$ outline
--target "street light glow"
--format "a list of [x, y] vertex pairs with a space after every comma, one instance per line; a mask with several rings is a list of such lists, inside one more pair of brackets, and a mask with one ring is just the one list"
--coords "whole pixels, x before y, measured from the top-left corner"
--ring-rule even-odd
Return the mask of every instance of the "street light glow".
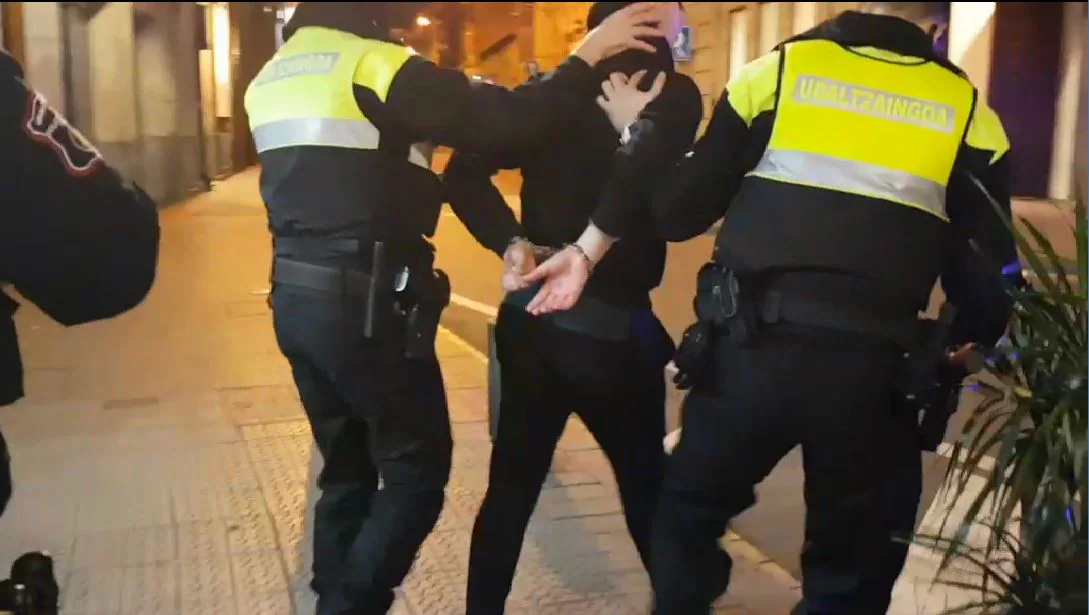
[[430, 26], [432, 22], [426, 15], [420, 15], [416, 17], [415, 24], [420, 27], [425, 27]]

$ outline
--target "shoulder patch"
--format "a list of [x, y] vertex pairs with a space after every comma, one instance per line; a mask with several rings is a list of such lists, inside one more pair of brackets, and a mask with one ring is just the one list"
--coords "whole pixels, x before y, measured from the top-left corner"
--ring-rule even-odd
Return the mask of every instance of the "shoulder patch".
[[104, 165], [104, 160], [100, 153], [77, 129], [70, 125], [66, 118], [53, 108], [42, 94], [28, 87], [28, 102], [23, 124], [24, 131], [33, 141], [51, 148], [60, 160], [70, 175], [81, 177], [92, 174]]

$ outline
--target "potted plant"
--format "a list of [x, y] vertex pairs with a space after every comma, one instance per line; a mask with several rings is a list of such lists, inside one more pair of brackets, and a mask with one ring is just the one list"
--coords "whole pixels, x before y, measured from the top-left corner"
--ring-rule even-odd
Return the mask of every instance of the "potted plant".
[[1023, 615], [1087, 614], [1087, 502], [1089, 498], [1087, 483], [1087, 373], [1089, 369], [1087, 332], [1087, 223], [1084, 202], [1075, 203], [1074, 237], [1077, 252], [1075, 260], [1061, 259], [1050, 241], [1025, 219], [1018, 225], [1007, 219], [1008, 227], [1017, 240], [1029, 285], [1010, 289], [1016, 304], [1008, 336], [989, 360], [986, 371], [973, 386], [982, 396], [982, 401], [972, 409], [953, 448], [944, 488], [955, 504], [947, 513], [938, 536], [920, 537], [920, 542], [937, 549], [942, 555], [935, 582], [968, 590], [977, 598], [945, 613], [1003, 613]]

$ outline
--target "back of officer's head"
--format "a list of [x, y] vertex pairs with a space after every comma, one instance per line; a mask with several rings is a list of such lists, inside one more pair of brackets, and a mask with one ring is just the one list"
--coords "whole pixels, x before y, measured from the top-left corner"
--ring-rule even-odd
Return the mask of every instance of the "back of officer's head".
[[949, 19], [949, 2], [863, 2], [860, 10], [865, 13], [871, 13], [881, 15], [891, 15], [918, 24], [943, 21]]
[[391, 28], [398, 27], [394, 18], [395, 14], [390, 5], [394, 3], [378, 2], [302, 2], [297, 7], [289, 22], [284, 26], [283, 33], [284, 41], [289, 40], [299, 28], [310, 26], [324, 27], [344, 31], [365, 38], [386, 40], [389, 36]]
[[[622, 52], [599, 63], [595, 68], [600, 74], [605, 75], [617, 72], [630, 75], [641, 70], [647, 70], [647, 74], [642, 83], [642, 88], [648, 88], [658, 72], [675, 72], [671, 41], [661, 37], [645, 39], [655, 47], [654, 54], [640, 50], [630, 50]], [[607, 18], [635, 2], [596, 2], [591, 5], [586, 21], [587, 29], [591, 30], [599, 26]], [[676, 2], [677, 10], [683, 10], [683, 3]]]
[[949, 3], [931, 2], [869, 2], [862, 4], [861, 10], [868, 13], [894, 16], [914, 23], [934, 35], [933, 30], [947, 25], [948, 19]]

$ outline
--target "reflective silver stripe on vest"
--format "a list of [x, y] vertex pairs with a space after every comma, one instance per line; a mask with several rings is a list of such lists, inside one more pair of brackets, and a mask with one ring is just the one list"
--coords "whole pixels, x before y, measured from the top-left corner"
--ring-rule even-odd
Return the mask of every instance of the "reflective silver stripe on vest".
[[826, 155], [797, 151], [768, 149], [761, 160], [751, 173], [771, 179], [831, 189], [883, 199], [912, 206], [932, 214], [943, 220], [948, 220], [945, 208], [946, 187], [930, 180], [901, 171], [871, 164], [848, 160]]
[[[252, 132], [257, 152], [262, 153], [280, 148], [310, 146], [323, 146], [362, 150], [377, 150], [379, 145], [380, 131], [368, 121], [327, 118], [293, 118], [268, 123], [254, 128]], [[419, 166], [429, 167], [429, 161], [413, 146], [408, 157], [410, 162]]]

